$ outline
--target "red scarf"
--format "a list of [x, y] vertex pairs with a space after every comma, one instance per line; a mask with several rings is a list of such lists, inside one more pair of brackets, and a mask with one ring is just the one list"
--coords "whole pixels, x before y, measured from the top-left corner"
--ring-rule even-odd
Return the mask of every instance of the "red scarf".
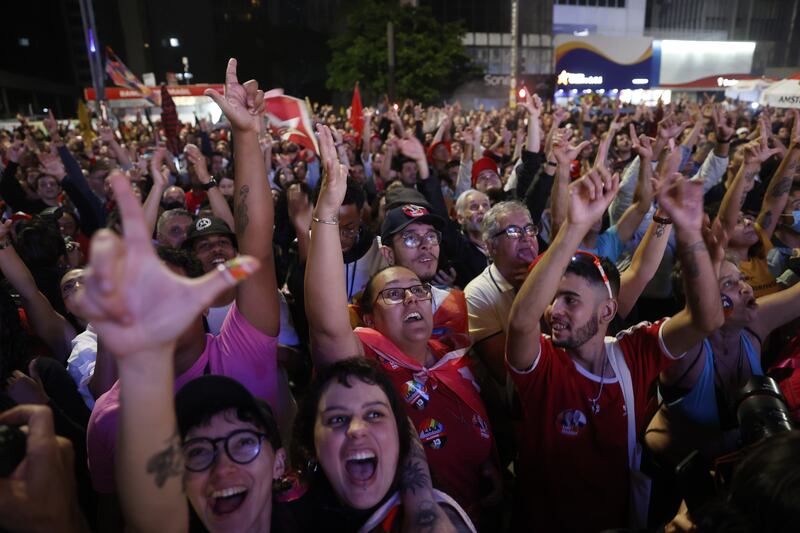
[[401, 351], [394, 343], [381, 333], [373, 329], [358, 327], [354, 331], [364, 345], [370, 348], [378, 355], [383, 357], [396, 365], [412, 372], [415, 380], [420, 383], [425, 384], [429, 382], [431, 389], [436, 389], [440, 383], [451, 391], [471, 409], [485, 420], [489, 420], [479, 394], [480, 389], [469, 369], [469, 361], [465, 356], [467, 348], [463, 348], [445, 353], [447, 349], [444, 345], [433, 340], [428, 340], [431, 351], [436, 355], [443, 354], [432, 367], [427, 368]]

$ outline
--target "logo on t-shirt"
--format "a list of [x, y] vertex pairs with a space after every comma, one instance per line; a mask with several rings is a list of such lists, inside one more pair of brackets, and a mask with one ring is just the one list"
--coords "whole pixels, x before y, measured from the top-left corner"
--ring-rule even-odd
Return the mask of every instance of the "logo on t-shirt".
[[404, 383], [402, 387], [402, 393], [405, 400], [408, 404], [413, 406], [416, 410], [421, 410], [425, 408], [429, 400], [429, 396], [425, 385], [414, 380], [411, 380]]
[[386, 370], [392, 371], [396, 371], [400, 368], [397, 364], [391, 361], [391, 360], [380, 354], [376, 354], [378, 360]]
[[585, 415], [582, 411], [575, 409], [570, 409], [560, 412], [556, 419], [556, 427], [562, 435], [571, 436], [577, 436], [582, 429], [587, 424], [587, 419]]
[[434, 449], [439, 449], [443, 448], [447, 441], [447, 434], [442, 423], [432, 418], [424, 420], [419, 433], [420, 440], [424, 445]]
[[473, 424], [478, 430], [482, 438], [486, 439], [490, 439], [490, 434], [488, 425], [482, 417], [476, 413], [474, 413], [472, 418]]

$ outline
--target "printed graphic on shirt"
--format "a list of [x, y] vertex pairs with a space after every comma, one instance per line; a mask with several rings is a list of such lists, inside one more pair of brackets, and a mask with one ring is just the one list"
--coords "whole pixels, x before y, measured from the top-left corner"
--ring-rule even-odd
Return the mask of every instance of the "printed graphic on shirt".
[[378, 360], [386, 370], [391, 371], [396, 371], [401, 367], [384, 356], [380, 354], [375, 354]]
[[488, 425], [482, 417], [474, 412], [472, 420], [473, 424], [478, 430], [482, 438], [486, 439], [490, 439], [490, 434]]
[[575, 409], [567, 409], [558, 414], [556, 420], [556, 427], [562, 435], [571, 436], [577, 436], [586, 425], [587, 421], [586, 415], [582, 411]]
[[425, 385], [414, 380], [409, 380], [402, 385], [402, 393], [405, 400], [408, 404], [413, 406], [416, 410], [423, 410], [426, 406], [429, 400], [429, 396]]
[[424, 445], [434, 449], [439, 449], [443, 448], [447, 441], [447, 434], [442, 423], [432, 418], [424, 420], [419, 433], [420, 440]]

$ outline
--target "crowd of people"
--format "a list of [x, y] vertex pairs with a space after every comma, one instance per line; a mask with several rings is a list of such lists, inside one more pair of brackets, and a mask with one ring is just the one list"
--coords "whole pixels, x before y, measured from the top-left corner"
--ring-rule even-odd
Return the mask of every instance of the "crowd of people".
[[[312, 105], [317, 152], [265, 129], [264, 92], [254, 80], [240, 84], [234, 58], [227, 65], [224, 93], [207, 91], [224, 115], [217, 125], [204, 119], [178, 124], [178, 139], [168, 139], [165, 125], [147, 116], [94, 124], [46, 120], [1, 131], [0, 320], [0, 468], [0, 528], [11, 531], [507, 531], [791, 531], [800, 513], [800, 439], [790, 425], [800, 413], [800, 204], [800, 113], [705, 98], [627, 107], [596, 95], [560, 107], [532, 95], [505, 109], [427, 107], [411, 102], [363, 109], [363, 129], [330, 106]], [[741, 430], [743, 390], [769, 375], [777, 413], [786, 413], [783, 435], [765, 426], [759, 439]], [[687, 482], [687, 456], [703, 475], [712, 470], [726, 483], [698, 503], [703, 477]]]

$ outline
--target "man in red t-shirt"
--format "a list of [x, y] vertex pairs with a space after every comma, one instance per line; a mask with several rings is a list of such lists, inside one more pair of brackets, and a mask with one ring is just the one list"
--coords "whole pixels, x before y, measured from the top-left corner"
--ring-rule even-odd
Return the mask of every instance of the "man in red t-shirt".
[[[539, 258], [514, 301], [510, 316], [506, 357], [522, 408], [513, 527], [515, 531], [593, 531], [637, 525], [647, 504], [631, 506], [632, 479], [639, 479], [637, 437], [645, 427], [644, 412], [649, 387], [660, 371], [698, 343], [724, 321], [716, 286], [711, 261], [701, 234], [703, 199], [702, 183], [688, 181], [677, 174], [664, 179], [659, 192], [659, 205], [671, 218], [660, 223], [674, 223], [687, 292], [687, 307], [670, 319], [653, 324], [642, 323], [612, 338], [604, 336], [616, 312], [620, 276], [612, 263], [588, 253], [575, 251], [592, 224], [600, 218], [618, 190], [618, 177], [598, 167], [570, 185], [567, 223], [562, 227], [546, 253]], [[551, 327], [551, 335], [542, 335], [539, 321], [543, 315]]]
[[[314, 211], [305, 282], [305, 306], [309, 321], [313, 359], [316, 365], [326, 365], [344, 358], [363, 355], [376, 359], [386, 370], [403, 402], [425, 448], [435, 487], [451, 495], [474, 519], [479, 515], [481, 504], [497, 504], [502, 494], [502, 483], [494, 451], [494, 443], [480, 395], [468, 367], [464, 349], [455, 350], [432, 338], [433, 317], [431, 288], [411, 269], [394, 265], [375, 274], [366, 285], [359, 305], [366, 327], [352, 331], [346, 305], [346, 283], [337, 215], [346, 191], [346, 169], [339, 164], [329, 129], [320, 126], [320, 145], [325, 172], [320, 194]], [[415, 219], [414, 214], [423, 215], [422, 211], [409, 208], [408, 227]]]

